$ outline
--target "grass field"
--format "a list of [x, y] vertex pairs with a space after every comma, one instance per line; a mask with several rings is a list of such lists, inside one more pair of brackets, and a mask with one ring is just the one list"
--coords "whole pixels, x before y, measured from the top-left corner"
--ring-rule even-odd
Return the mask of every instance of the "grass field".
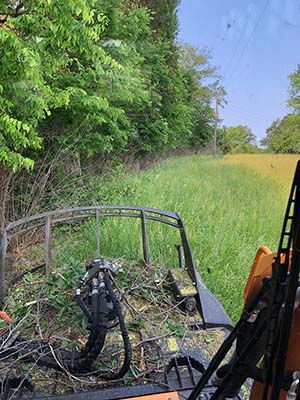
[[224, 161], [231, 164], [236, 165], [243, 165], [249, 167], [253, 169], [259, 174], [265, 177], [265, 179], [272, 181], [276, 181], [276, 183], [280, 185], [282, 192], [286, 192], [290, 187], [293, 176], [294, 171], [298, 160], [300, 159], [300, 155], [269, 154], [238, 154], [236, 155], [229, 155], [225, 157]]
[[[117, 204], [142, 205], [178, 212], [183, 218], [198, 268], [206, 284], [220, 300], [231, 317], [236, 320], [241, 312], [243, 291], [258, 245], [268, 245], [273, 251], [277, 249], [278, 242], [290, 184], [292, 178], [297, 157], [289, 156], [249, 155], [244, 156], [232, 156], [225, 159], [216, 159], [200, 156], [186, 156], [166, 161], [154, 169], [129, 177], [122, 178], [122, 182], [115, 182], [115, 194], [108, 202]], [[141, 256], [140, 233], [140, 221], [124, 221], [120, 222], [103, 222], [101, 229], [101, 249], [104, 256], [136, 258]], [[154, 226], [150, 222], [150, 245], [152, 260], [162, 264], [172, 264], [176, 259], [175, 245], [179, 240], [169, 227]], [[84, 241], [71, 239], [71, 243], [65, 240], [65, 252], [61, 259], [66, 262], [72, 257], [85, 259], [93, 256], [95, 245], [95, 237], [93, 227], [88, 225], [84, 230]], [[118, 184], [127, 189], [119, 194]], [[101, 202], [96, 193], [93, 203]]]

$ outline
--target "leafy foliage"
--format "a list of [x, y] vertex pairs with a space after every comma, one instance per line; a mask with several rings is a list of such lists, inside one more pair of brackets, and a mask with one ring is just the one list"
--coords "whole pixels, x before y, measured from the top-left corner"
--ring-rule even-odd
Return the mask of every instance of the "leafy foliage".
[[256, 144], [256, 138], [249, 127], [241, 125], [237, 125], [239, 126], [225, 128], [220, 131], [219, 140], [223, 153], [254, 153], [259, 151], [259, 150]]
[[293, 73], [289, 75], [290, 84], [290, 88], [289, 92], [290, 96], [288, 102], [288, 104], [292, 110], [296, 113], [300, 113], [300, 64], [299, 64], [296, 69]]
[[16, 169], [23, 165], [32, 167], [32, 162], [23, 156], [24, 150], [29, 147], [36, 148], [41, 145], [41, 136], [38, 131], [40, 122], [47, 117], [52, 118], [63, 109], [76, 124], [76, 115], [83, 111], [90, 113], [90, 126], [104, 119], [102, 110], [106, 110], [108, 106], [106, 100], [91, 93], [90, 87], [87, 83], [91, 81], [96, 82], [103, 78], [104, 71], [103, 66], [118, 67], [117, 63], [99, 47], [98, 42], [105, 25], [105, 17], [92, 8], [97, 2], [90, 0], [83, 0], [76, 3], [69, 1], [46, 1], [33, 1], [20, 6], [12, 2], [6, 2], [6, 10], [11, 9], [10, 13], [4, 9], [1, 14], [6, 12], [8, 16], [0, 30], [0, 35], [2, 54], [1, 76], [2, 88], [0, 101], [2, 108], [1, 122], [2, 154], [2, 162]]
[[[208, 91], [202, 87], [201, 78], [212, 73], [210, 68], [199, 72], [198, 65], [206, 66], [207, 55], [203, 54], [186, 56], [180, 63], [180, 50], [176, 42], [178, 0], [147, 2], [115, 0], [111, 1], [82, 0], [78, 1], [43, 0], [22, 3], [4, 0], [0, 4], [0, 37], [2, 53], [0, 98], [1, 112], [0, 126], [1, 138], [1, 162], [18, 170], [21, 166], [33, 167], [33, 160], [41, 156], [35, 151], [42, 146], [70, 148], [75, 147], [80, 154], [89, 157], [94, 154], [119, 153], [127, 148], [130, 142], [133, 147], [144, 151], [155, 150], [168, 146], [174, 147], [191, 137], [195, 122], [203, 127], [209, 122], [210, 112]], [[193, 53], [193, 49], [185, 45], [185, 53]]]
[[262, 145], [267, 147], [271, 151], [277, 153], [300, 153], [300, 115], [296, 114], [289, 114], [281, 120], [277, 119], [272, 124], [267, 130], [265, 138], [261, 142]]
[[288, 104], [293, 113], [287, 115], [282, 119], [276, 119], [266, 131], [266, 136], [262, 139], [261, 144], [267, 148], [267, 150], [277, 153], [300, 153], [300, 64], [293, 73], [289, 75], [290, 84]]
[[[205, 79], [214, 77], [215, 72], [209, 63], [209, 54], [186, 44], [179, 45], [177, 41], [178, 21], [177, 14], [178, 0], [104, 0], [100, 2], [96, 0], [41, 0], [25, 1], [1, 0], [0, 5], [0, 168], [0, 183], [5, 180], [9, 171], [19, 172], [23, 167], [30, 171], [30, 178], [22, 179], [20, 185], [13, 177], [15, 197], [21, 199], [20, 204], [30, 203], [27, 209], [33, 211], [33, 205], [39, 203], [42, 189], [51, 192], [49, 177], [60, 176], [68, 171], [61, 160], [77, 160], [79, 170], [92, 164], [99, 157], [114, 159], [120, 158], [129, 153], [134, 157], [141, 157], [147, 152], [153, 152], [176, 147], [184, 143], [203, 145], [211, 139], [213, 113], [210, 103], [214, 93]], [[9, 213], [1, 211], [9, 201], [1, 198], [0, 215], [3, 222]], [[32, 180], [39, 193], [39, 198], [33, 201]], [[24, 191], [27, 179], [29, 190], [25, 190], [28, 199], [24, 202]], [[9, 193], [9, 184], [7, 180], [5, 193]], [[14, 213], [18, 208], [14, 203]]]
[[[62, 326], [68, 321], [73, 327], [74, 325], [78, 328], [85, 327], [87, 322], [74, 300], [74, 290], [85, 271], [79, 261], [69, 257], [67, 264], [55, 268], [55, 272], [44, 281], [43, 273], [35, 274], [27, 273], [17, 287], [12, 287], [9, 291], [6, 300], [6, 305], [11, 315], [18, 319], [28, 317], [29, 319], [33, 318], [32, 324], [34, 324], [35, 317], [34, 317], [37, 307], [38, 302], [43, 303], [42, 310], [37, 310], [51, 316], [55, 316]], [[49, 321], [42, 320], [42, 322], [46, 327]]]
[[31, 147], [36, 149], [40, 146], [41, 142], [36, 131], [37, 121], [45, 117], [45, 113], [48, 112], [47, 102], [48, 92], [40, 72], [38, 68], [40, 61], [38, 54], [32, 49], [26, 47], [14, 32], [4, 29], [0, 29], [0, 69], [1, 73], [0, 98], [0, 162], [6, 166], [11, 167], [15, 170], [22, 166], [29, 168], [33, 166], [32, 160], [26, 157], [22, 153], [23, 149]]
[[210, 58], [209, 54], [206, 49], [200, 50], [186, 43], [183, 43], [180, 48], [180, 62], [181, 70], [185, 84], [186, 90], [186, 101], [189, 105], [191, 109], [192, 121], [191, 127], [192, 135], [190, 142], [195, 145], [196, 144], [205, 145], [211, 140], [213, 131], [212, 124], [210, 123], [214, 122], [214, 112], [211, 106], [211, 101], [214, 96], [216, 89], [220, 91], [220, 88], [216, 87], [217, 81], [213, 85], [205, 84], [206, 79], [214, 77], [216, 70], [209, 64]]

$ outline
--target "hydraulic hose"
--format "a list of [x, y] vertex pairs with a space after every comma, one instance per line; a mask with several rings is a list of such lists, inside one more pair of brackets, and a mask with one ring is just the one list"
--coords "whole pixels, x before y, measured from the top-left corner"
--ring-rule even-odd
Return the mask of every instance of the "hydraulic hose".
[[81, 309], [88, 319], [89, 323], [90, 322], [92, 321], [92, 317], [90, 312], [83, 301], [81, 297], [81, 285], [76, 289], [76, 293], [75, 297], [78, 304]]
[[120, 303], [116, 297], [114, 292], [112, 288], [110, 277], [108, 272], [104, 272], [104, 279], [106, 287], [114, 307], [116, 314], [118, 318], [122, 335], [124, 347], [124, 359], [123, 364], [120, 370], [115, 374], [110, 374], [103, 377], [106, 379], [118, 379], [124, 376], [128, 371], [130, 367], [132, 353], [131, 350], [131, 345], [127, 328]]
[[104, 345], [108, 327], [108, 314], [109, 314], [107, 297], [105, 284], [103, 278], [103, 274], [101, 273], [99, 281], [95, 278], [93, 279], [92, 292], [92, 322], [91, 333], [87, 342], [84, 349], [80, 353], [76, 363], [78, 371], [81, 372], [90, 370], [92, 364], [96, 359], [102, 349]]
[[99, 311], [99, 301], [101, 304], [103, 309], [103, 301], [105, 301], [105, 293], [99, 293], [98, 286], [98, 279], [94, 278], [92, 284], [91, 308], [92, 322], [91, 329], [91, 333], [85, 347], [85, 350], [88, 351], [92, 348], [95, 342], [97, 335], [98, 331]]
[[[82, 350], [73, 352], [63, 348], [54, 348], [44, 341], [39, 341], [33, 342], [21, 337], [16, 338], [15, 342], [6, 349], [4, 348], [0, 353], [0, 359], [12, 356], [21, 358], [25, 362], [34, 362], [39, 365], [58, 370], [66, 369], [75, 374], [92, 371], [92, 366], [103, 348], [109, 326], [109, 316], [111, 312], [107, 303], [111, 302], [113, 306], [113, 311], [118, 320], [122, 336], [124, 348], [124, 358], [122, 366], [118, 372], [114, 373], [103, 372], [102, 379], [111, 380], [122, 378], [129, 371], [131, 360], [131, 346], [128, 331], [122, 311], [122, 307], [116, 296], [112, 287], [109, 271], [105, 270], [99, 272], [98, 277], [93, 278], [91, 287], [92, 291], [91, 302], [91, 309], [89, 310], [81, 299], [80, 292], [80, 286], [76, 292], [77, 300], [83, 311], [89, 318], [91, 325], [91, 331], [86, 344]], [[57, 360], [61, 361], [58, 364]]]

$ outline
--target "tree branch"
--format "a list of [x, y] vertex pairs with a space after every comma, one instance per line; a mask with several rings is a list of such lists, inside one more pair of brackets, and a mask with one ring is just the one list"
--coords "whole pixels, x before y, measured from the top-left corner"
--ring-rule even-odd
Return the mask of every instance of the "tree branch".
[[8, 13], [6, 12], [2, 14], [0, 10], [0, 24], [6, 23], [9, 17], [16, 18], [26, 13], [26, 9], [23, 4], [23, 3], [18, 4], [18, 5], [13, 13]]

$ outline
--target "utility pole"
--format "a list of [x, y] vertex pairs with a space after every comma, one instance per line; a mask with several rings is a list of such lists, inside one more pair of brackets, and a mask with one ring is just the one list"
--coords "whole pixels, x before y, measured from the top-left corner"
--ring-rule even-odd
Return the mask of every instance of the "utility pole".
[[219, 103], [219, 94], [217, 90], [216, 92], [216, 98], [215, 115], [215, 126], [214, 130], [213, 145], [213, 156], [216, 157], [217, 153], [217, 131], [218, 127], [219, 113], [218, 109]]

